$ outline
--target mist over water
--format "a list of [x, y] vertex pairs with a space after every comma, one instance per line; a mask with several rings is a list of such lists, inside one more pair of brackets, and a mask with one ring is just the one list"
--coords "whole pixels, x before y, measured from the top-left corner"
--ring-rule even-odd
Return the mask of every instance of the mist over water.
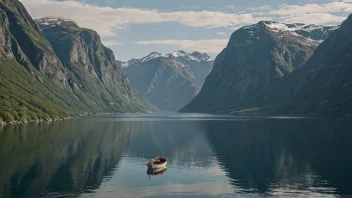
[[[172, 114], [168, 115], [121, 115], [95, 116], [58, 122], [8, 126], [0, 128], [0, 198], [39, 197], [239, 197], [283, 196], [320, 197], [334, 197], [352, 195], [352, 157], [351, 152], [352, 127], [350, 118], [301, 118], [217, 116], [194, 114]], [[152, 176], [147, 174], [146, 161], [157, 156], [163, 156], [169, 159], [167, 170], [160, 175]]]

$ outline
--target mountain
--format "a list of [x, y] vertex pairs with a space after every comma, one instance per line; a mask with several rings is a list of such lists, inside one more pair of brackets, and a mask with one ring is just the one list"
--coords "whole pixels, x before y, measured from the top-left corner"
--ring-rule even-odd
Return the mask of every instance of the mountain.
[[67, 86], [67, 72], [53, 51], [49, 43], [41, 33], [39, 29], [22, 4], [16, 0], [2, 0], [0, 2], [1, 38], [1, 51], [4, 57], [15, 59], [18, 62], [23, 65], [29, 70], [31, 70], [30, 65], [34, 66], [39, 71], [56, 84], [62, 87]]
[[75, 22], [66, 19], [50, 18], [36, 19], [36, 22], [49, 42], [60, 60], [67, 69], [70, 78], [69, 85], [76, 96], [87, 105], [102, 112], [143, 112], [145, 107], [152, 106], [143, 97], [130, 86], [128, 79], [124, 76], [115, 59], [113, 52], [102, 44], [100, 37], [95, 31], [79, 27]]
[[[104, 62], [104, 72], [98, 73], [106, 76], [101, 76], [101, 79], [111, 79], [103, 83], [110, 84], [110, 87], [118, 88], [123, 95], [113, 93], [116, 89], [109, 89], [114, 98], [108, 96], [101, 92], [99, 97], [91, 99], [96, 90], [89, 90], [88, 83], [77, 84], [83, 80], [82, 76], [75, 75], [71, 68], [67, 65], [63, 65], [57, 54], [57, 46], [53, 47], [40, 30], [34, 21], [20, 2], [16, 0], [0, 0], [0, 112], [0, 121], [4, 120], [7, 121], [20, 120], [24, 121], [41, 119], [60, 118], [75, 115], [90, 113], [117, 112], [145, 112], [151, 110], [150, 104], [143, 99], [138, 93], [131, 88], [127, 80], [123, 75], [120, 69], [114, 69], [113, 66], [107, 66], [110, 60], [115, 61], [113, 55], [110, 50], [104, 48], [105, 52], [100, 54], [99, 58], [94, 59], [96, 68]], [[95, 86], [96, 80], [91, 78], [89, 84]], [[81, 93], [78, 92], [76, 86], [81, 88]], [[105, 74], [107, 69], [111, 76]], [[69, 50], [62, 47], [61, 51]], [[86, 50], [90, 50], [86, 48], [77, 51]]]
[[255, 110], [263, 105], [268, 97], [267, 95], [273, 85], [298, 68], [304, 65], [311, 56], [319, 43], [330, 35], [338, 26], [324, 26], [297, 24], [286, 24], [275, 22], [263, 21], [253, 25], [243, 27], [233, 33], [227, 46], [217, 57], [214, 64], [214, 68], [207, 78], [199, 94], [187, 105], [180, 112], [231, 112]]
[[197, 81], [201, 82], [203, 84], [206, 78], [211, 71], [213, 67], [214, 61], [215, 60], [205, 53], [201, 53], [196, 51], [190, 54], [180, 50], [181, 51], [176, 51], [165, 55], [167, 58], [176, 60], [184, 65], [188, 66], [195, 77]]
[[49, 44], [22, 4], [18, 1], [10, 0], [1, 0], [0, 3], [0, 99], [0, 121], [25, 120], [47, 119], [51, 117], [63, 117], [71, 115], [84, 113], [87, 107], [83, 104], [68, 91], [67, 71], [62, 65]]
[[[280, 98], [280, 101], [275, 101], [275, 108], [278, 113], [301, 114], [336, 115], [345, 115], [352, 114], [352, 78], [351, 74], [352, 70], [351, 66], [352, 60], [352, 14], [342, 24], [340, 28], [333, 32], [315, 51], [313, 55], [307, 62], [305, 66], [293, 73], [293, 75], [283, 80], [290, 83], [291, 87], [284, 87], [286, 95]], [[278, 91], [283, 92], [281, 87]], [[272, 108], [273, 104], [268, 106]]]
[[132, 83], [149, 101], [160, 109], [166, 111], [177, 111], [193, 99], [198, 93], [206, 77], [211, 71], [213, 64], [213, 59], [206, 54], [197, 52], [194, 52], [190, 54], [183, 51], [176, 51], [169, 54], [162, 54], [155, 52], [150, 53], [148, 56], [138, 59], [134, 59], [122, 64], [122, 70]]
[[153, 52], [151, 53], [147, 56], [140, 59], [133, 59], [124, 63], [121, 64], [123, 69], [125, 69], [132, 65], [143, 63], [155, 58], [159, 58], [163, 57], [170, 60], [178, 62], [185, 66], [189, 68], [195, 77], [198, 82], [204, 83], [205, 80], [208, 75], [211, 71], [213, 67], [214, 61], [214, 59], [205, 53], [196, 52], [196, 51], [192, 53], [187, 53], [182, 50], [178, 51], [175, 51], [171, 53], [167, 54], [162, 54], [157, 52]]

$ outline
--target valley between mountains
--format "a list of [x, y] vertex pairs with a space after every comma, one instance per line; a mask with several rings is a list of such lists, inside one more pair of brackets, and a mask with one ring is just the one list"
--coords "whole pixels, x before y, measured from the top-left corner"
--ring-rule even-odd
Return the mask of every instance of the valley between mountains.
[[251, 114], [310, 115], [352, 115], [352, 15], [339, 26], [308, 25], [299, 23], [287, 24], [270, 21], [264, 21], [238, 29], [232, 34], [226, 47], [215, 59], [204, 53], [195, 51], [191, 53], [179, 50], [165, 54], [153, 52], [143, 58], [135, 58], [125, 62], [116, 60], [112, 50], [103, 45], [100, 37], [96, 31], [80, 27], [76, 22], [67, 19], [53, 18], [33, 19], [22, 4], [16, 0], [0, 0], [0, 123], [63, 119], [67, 117], [82, 115], [104, 113], [152, 113], [158, 111], [192, 113]]

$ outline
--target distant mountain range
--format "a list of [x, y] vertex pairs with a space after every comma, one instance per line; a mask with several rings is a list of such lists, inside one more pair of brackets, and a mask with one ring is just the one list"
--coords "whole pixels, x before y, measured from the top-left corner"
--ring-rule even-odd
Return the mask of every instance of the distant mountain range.
[[166, 111], [177, 111], [193, 99], [198, 93], [207, 76], [212, 69], [214, 59], [204, 53], [197, 52], [189, 53], [182, 51], [175, 51], [168, 54], [164, 54], [153, 52], [145, 57], [138, 59], [133, 59], [124, 63], [121, 63], [122, 70], [132, 83], [149, 101], [160, 109]]
[[233, 33], [227, 46], [218, 56], [215, 61], [214, 68], [206, 80], [202, 89], [195, 99], [183, 108], [181, 112], [241, 113], [295, 114], [350, 114], [349, 99], [352, 90], [349, 86], [350, 78], [347, 74], [348, 70], [347, 64], [352, 63], [348, 58], [349, 32], [349, 18], [340, 26], [324, 26], [297, 24], [285, 24], [274, 22], [261, 22], [257, 24], [241, 28]]
[[42, 119], [53, 119], [82, 114], [116, 112], [146, 112], [155, 111], [154, 107], [130, 86], [129, 82], [116, 63], [113, 53], [101, 43], [99, 35], [94, 31], [78, 27], [75, 23], [69, 20], [49, 18], [41, 19], [34, 21], [20, 2], [16, 0], [5, 0], [0, 2], [0, 121], [7, 121], [20, 120], [24, 121]]

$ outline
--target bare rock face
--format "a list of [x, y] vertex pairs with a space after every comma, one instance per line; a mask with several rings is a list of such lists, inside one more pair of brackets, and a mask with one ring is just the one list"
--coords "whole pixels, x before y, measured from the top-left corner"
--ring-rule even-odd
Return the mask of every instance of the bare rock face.
[[[284, 82], [290, 82], [291, 86], [284, 88], [289, 91], [281, 99], [284, 103], [275, 102], [275, 104], [269, 107], [275, 106], [279, 113], [301, 114], [332, 115], [352, 115], [352, 50], [352, 15], [350, 15], [347, 20], [344, 21], [341, 26], [330, 35], [315, 51], [312, 57], [307, 62], [305, 66], [296, 71], [293, 76], [286, 79], [285, 77]], [[277, 90], [283, 92], [281, 88]]]
[[198, 93], [206, 77], [211, 71], [213, 64], [213, 59], [206, 54], [197, 52], [194, 52], [190, 54], [183, 51], [177, 51], [167, 54], [162, 54], [155, 52], [151, 53], [147, 56], [139, 59], [133, 59], [125, 63], [122, 63], [122, 69], [131, 82], [149, 101], [160, 109], [166, 111], [177, 111], [192, 100]]
[[123, 74], [115, 59], [113, 52], [102, 44], [100, 37], [95, 31], [79, 27], [75, 22], [66, 19], [52, 18], [45, 18], [41, 19], [37, 19], [36, 22], [49, 42], [62, 63], [67, 69], [70, 77], [69, 84], [71, 88], [76, 96], [83, 99], [86, 104], [99, 108], [103, 111], [134, 112], [135, 111], [141, 112], [148, 111], [152, 111], [153, 107], [137, 92], [132, 88], [128, 80]]
[[1, 21], [0, 40], [1, 40], [0, 47], [1, 52], [7, 56], [16, 58], [17, 61], [29, 68], [28, 64], [32, 65], [56, 84], [62, 87], [67, 86], [67, 72], [53, 51], [50, 45], [40, 31], [24, 7], [19, 1], [13, 0], [5, 0], [0, 2], [0, 17]]
[[327, 37], [336, 27], [332, 26], [328, 27], [320, 26], [297, 24], [283, 24], [275, 22], [260, 22], [257, 24], [243, 27], [233, 33], [227, 46], [218, 56], [215, 61], [213, 70], [208, 77], [205, 82], [202, 89], [195, 99], [181, 110], [183, 112], [225, 112], [242, 111], [248, 109], [256, 109], [262, 106], [272, 85], [277, 81], [303, 65], [313, 53], [319, 42]]

